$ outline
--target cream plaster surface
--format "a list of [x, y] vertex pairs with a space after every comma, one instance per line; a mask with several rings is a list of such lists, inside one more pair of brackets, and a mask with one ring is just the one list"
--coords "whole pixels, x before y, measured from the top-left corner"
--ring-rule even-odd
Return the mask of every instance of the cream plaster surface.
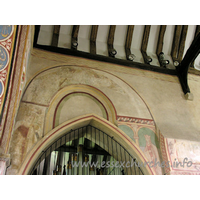
[[89, 96], [78, 94], [79, 95], [72, 96], [66, 100], [66, 98], [61, 102], [58, 108], [56, 115], [56, 120], [55, 118], [56, 123], [55, 125], [57, 126], [62, 123], [70, 119], [87, 114], [95, 113], [96, 114], [99, 116], [104, 117], [106, 120], [107, 118], [105, 111], [105, 110], [101, 104], [97, 102]]
[[190, 74], [189, 84], [191, 91], [194, 95], [194, 101], [187, 101], [184, 97], [181, 87], [178, 81], [177, 82], [170, 82], [162, 80], [153, 79], [141, 77], [119, 73], [114, 73], [126, 80], [131, 85], [138, 90], [139, 94], [142, 96], [149, 106], [154, 118], [157, 125], [164, 137], [176, 138], [190, 140], [200, 140], [200, 123], [199, 125], [200, 107], [199, 103], [200, 98], [200, 94], [196, 91], [200, 86], [200, 82], [191, 79], [194, 77]]
[[[180, 84], [177, 77], [153, 72], [96, 61], [51, 53], [33, 49], [30, 60], [30, 64], [27, 70], [27, 78], [26, 89], [23, 96], [16, 121], [15, 128], [12, 140], [10, 153], [13, 159], [13, 165], [10, 173], [18, 168], [25, 156], [43, 135], [43, 128], [46, 110], [55, 94], [60, 90], [67, 86], [74, 84], [88, 85], [96, 88], [101, 91], [111, 100], [115, 107], [118, 115], [150, 119], [154, 119], [156, 126], [165, 138], [170, 138], [191, 141], [200, 141], [200, 123], [199, 125], [200, 109], [199, 101], [200, 99], [200, 92], [198, 89], [200, 86], [200, 77], [193, 75], [189, 75], [189, 85], [194, 97], [194, 101], [187, 101], [184, 97]], [[59, 124], [72, 117], [66, 116], [67, 105], [63, 110], [59, 119]], [[69, 111], [73, 112], [72, 106], [76, 101], [71, 101]], [[81, 113], [74, 112], [74, 118]], [[99, 116], [101, 116], [100, 111], [97, 111]], [[199, 149], [200, 145], [196, 144]]]
[[[120, 66], [115, 64], [111, 64], [82, 58], [78, 58], [71, 56], [60, 55], [55, 53], [47, 53], [44, 51], [34, 49], [31, 59], [31, 67], [28, 74], [29, 80], [38, 72], [44, 69], [61, 64], [75, 65], [87, 67], [96, 68], [100, 70], [107, 71], [119, 77], [132, 86], [144, 100], [148, 106], [155, 121], [157, 126], [165, 137], [176, 138], [190, 140], [200, 140], [200, 125], [199, 121], [200, 113], [199, 103], [200, 97], [200, 93], [198, 89], [200, 85], [200, 78], [195, 75], [189, 75], [189, 86], [194, 96], [194, 101], [189, 101], [185, 100], [178, 78], [174, 76], [143, 70]], [[118, 102], [115, 102], [117, 108], [123, 104], [124, 109], [128, 105], [122, 102], [119, 97]], [[109, 89], [104, 86], [105, 92], [109, 93]], [[118, 98], [115, 95], [111, 100]], [[119, 81], [119, 79], [112, 79], [112, 81], [116, 80]], [[106, 74], [106, 76], [112, 76], [107, 74]], [[89, 79], [92, 79], [91, 75]]]
[[105, 72], [87, 68], [75, 66], [71, 66], [63, 65], [45, 71], [38, 75], [30, 84], [23, 97], [23, 101], [33, 102], [38, 104], [49, 105], [52, 98], [58, 91], [66, 86], [71, 85], [88, 85], [96, 88], [103, 92], [113, 103], [118, 115], [133, 116], [143, 118], [151, 119], [151, 116], [145, 104], [135, 91], [129, 86], [121, 80], [116, 77]]

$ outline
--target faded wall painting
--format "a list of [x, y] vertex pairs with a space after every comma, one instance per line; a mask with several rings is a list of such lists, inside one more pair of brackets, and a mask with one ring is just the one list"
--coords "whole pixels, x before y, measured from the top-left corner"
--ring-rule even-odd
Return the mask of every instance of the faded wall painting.
[[157, 162], [161, 163], [160, 160], [157, 148], [159, 147], [159, 143], [158, 142], [157, 137], [154, 132], [150, 129], [145, 127], [143, 127], [139, 129], [138, 133], [139, 141], [139, 145], [141, 149], [144, 153], [144, 154], [149, 162], [152, 162], [152, 166], [155, 165], [153, 168], [157, 175], [158, 174], [162, 174], [162, 172], [161, 167], [157, 164], [156, 164]]
[[[160, 166], [161, 162], [158, 150], [160, 148], [157, 136], [155, 133], [155, 128], [154, 121], [151, 119], [145, 119], [132, 117], [122, 116], [118, 116], [118, 120], [119, 128], [132, 139], [135, 143], [142, 151], [147, 161], [151, 163], [150, 165], [155, 172], [155, 173], [159, 175], [162, 174], [162, 170]], [[158, 163], [160, 164], [155, 164]]]
[[21, 103], [15, 125], [10, 148], [10, 152], [12, 160], [12, 168], [9, 169], [8, 172], [14, 170], [13, 172], [18, 169], [27, 153], [33, 146], [33, 145], [43, 137], [43, 129], [44, 117], [46, 108], [41, 106], [29, 104], [27, 103]]
[[25, 49], [24, 53], [23, 62], [22, 66], [23, 64], [23, 71], [21, 75], [20, 94], [23, 91], [25, 84], [27, 80], [26, 79], [26, 75], [29, 62], [31, 53], [32, 45], [33, 42], [32, 39], [33, 26], [28, 26], [27, 29], [28, 29], [27, 32], [27, 36]]
[[135, 112], [135, 116], [143, 118], [152, 118], [145, 104], [135, 91], [131, 87], [115, 76], [108, 73], [97, 70], [91, 69], [84, 66], [70, 66], [64, 65], [62, 66], [58, 66], [47, 70], [37, 75], [34, 79], [30, 84], [23, 98], [24, 101], [32, 102], [41, 104], [45, 105], [49, 105], [52, 98], [58, 91], [67, 86], [72, 85], [87, 85], [95, 88], [99, 90], [107, 96], [113, 104], [116, 110], [119, 115], [131, 115]]
[[200, 142], [198, 142], [183, 140], [167, 138], [166, 137], [167, 151], [171, 168], [170, 174], [180, 174], [180, 175], [184, 174], [189, 175], [193, 175], [197, 174], [200, 175]]
[[126, 125], [119, 125], [118, 128], [119, 128], [125, 133], [135, 142], [134, 134], [133, 130], [128, 126]]

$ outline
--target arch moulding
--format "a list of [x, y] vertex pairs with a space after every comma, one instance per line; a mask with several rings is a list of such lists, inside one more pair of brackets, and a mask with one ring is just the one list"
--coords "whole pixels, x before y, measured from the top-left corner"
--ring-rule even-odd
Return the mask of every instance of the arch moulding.
[[50, 103], [50, 105], [47, 111], [45, 119], [44, 131], [44, 135], [46, 134], [54, 128], [55, 114], [57, 107], [64, 97], [74, 93], [84, 93], [89, 95], [93, 97], [99, 101], [101, 103], [105, 110], [107, 114], [107, 120], [116, 125], [117, 127], [117, 113], [115, 108], [113, 104], [109, 98], [102, 92], [96, 88], [92, 86], [86, 85], [70, 85], [63, 88], [56, 93], [52, 99]]
[[[42, 151], [43, 151], [49, 147], [54, 141], [61, 137], [72, 129], [74, 130], [74, 129], [89, 125], [95, 126], [95, 127], [100, 129], [112, 137], [119, 143], [126, 148], [126, 149], [130, 154], [130, 155], [134, 157], [138, 160], [137, 161], [145, 163], [147, 161], [146, 160], [142, 152], [134, 143], [129, 136], [128, 136], [124, 133], [117, 127], [113, 124], [105, 119], [96, 115], [92, 114], [93, 115], [84, 115], [65, 122], [55, 128], [48, 133], [39, 141], [36, 144], [33, 148], [26, 156], [24, 160], [18, 173], [18, 175], [27, 175], [29, 174], [31, 169], [36, 162]], [[154, 175], [155, 173], [152, 168], [151, 168], [147, 165], [146, 167], [142, 166], [141, 167], [142, 170], [144, 174]]]

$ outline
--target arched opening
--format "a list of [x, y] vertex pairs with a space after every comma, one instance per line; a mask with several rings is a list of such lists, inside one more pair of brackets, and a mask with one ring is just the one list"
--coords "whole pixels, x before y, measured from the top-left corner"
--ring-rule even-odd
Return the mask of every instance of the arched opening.
[[[76, 174], [154, 174], [154, 171], [147, 165], [137, 166], [137, 163], [145, 163], [146, 161], [140, 149], [132, 142], [130, 138], [126, 135], [118, 128], [111, 123], [100, 117], [95, 115], [86, 115], [66, 122], [51, 130], [43, 139], [39, 141], [26, 157], [19, 171], [19, 174], [54, 174], [71, 174], [72, 172]], [[82, 161], [91, 163], [100, 164], [95, 167], [96, 171], [88, 166], [80, 166], [73, 170], [70, 166], [78, 161]], [[49, 165], [52, 161], [53, 158], [54, 165]], [[68, 162], [68, 166], [64, 167]], [[104, 167], [102, 161], [104, 161]], [[113, 163], [111, 167], [111, 162]]]

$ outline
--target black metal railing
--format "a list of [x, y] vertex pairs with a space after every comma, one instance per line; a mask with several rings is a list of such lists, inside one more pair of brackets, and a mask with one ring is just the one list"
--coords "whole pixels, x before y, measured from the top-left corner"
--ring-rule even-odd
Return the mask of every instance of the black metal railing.
[[83, 127], [72, 130], [59, 138], [50, 145], [46, 150], [42, 151], [36, 162], [31, 170], [29, 174], [34, 175], [99, 175], [143, 175], [141, 168], [137, 164], [137, 160], [127, 151], [125, 147], [115, 140], [113, 136], [109, 136], [108, 134], [93, 126], [89, 125], [84, 127]]

